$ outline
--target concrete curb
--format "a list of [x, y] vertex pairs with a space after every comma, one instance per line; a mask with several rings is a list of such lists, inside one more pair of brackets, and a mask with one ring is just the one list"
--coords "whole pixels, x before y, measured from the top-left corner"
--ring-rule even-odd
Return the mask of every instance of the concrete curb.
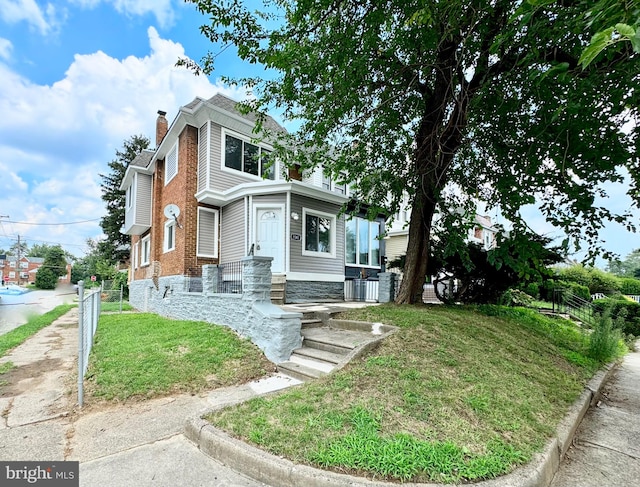
[[[281, 487], [297, 487], [301, 485], [308, 487], [397, 487], [398, 483], [378, 482], [358, 477], [326, 471], [294, 463], [281, 457], [276, 456], [238, 440], [215, 428], [201, 417], [187, 420], [185, 427], [185, 436], [199, 447], [201, 451], [241, 473], [266, 484]], [[603, 389], [618, 364], [614, 363], [606, 366], [589, 381], [584, 391], [557, 428], [556, 436], [549, 441], [542, 452], [534, 456], [528, 464], [504, 476], [494, 479], [471, 484], [483, 487], [545, 487], [549, 485], [559, 467], [561, 460], [570, 446], [577, 429], [590, 406], [597, 404]], [[423, 483], [403, 483], [409, 487], [442, 487], [443, 484]]]

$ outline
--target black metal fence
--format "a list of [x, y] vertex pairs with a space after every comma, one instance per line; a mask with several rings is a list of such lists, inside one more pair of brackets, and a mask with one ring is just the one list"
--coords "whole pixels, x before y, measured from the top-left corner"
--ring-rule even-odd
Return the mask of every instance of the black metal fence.
[[217, 293], [223, 293], [242, 294], [242, 281], [243, 277], [242, 270], [242, 261], [236, 261], [234, 262], [230, 262], [219, 265], [218, 270], [218, 274]]
[[592, 303], [572, 293], [568, 290], [563, 288], [556, 288], [553, 293], [553, 302], [552, 304], [554, 313], [565, 313], [580, 321], [592, 325], [594, 322], [594, 312]]

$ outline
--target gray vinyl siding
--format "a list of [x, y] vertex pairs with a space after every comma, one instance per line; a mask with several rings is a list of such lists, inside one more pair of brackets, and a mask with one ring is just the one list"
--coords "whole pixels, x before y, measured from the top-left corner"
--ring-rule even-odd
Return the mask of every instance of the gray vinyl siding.
[[221, 263], [237, 261], [246, 255], [245, 231], [246, 227], [244, 199], [240, 199], [222, 208], [221, 225], [221, 250], [220, 261]]
[[197, 190], [200, 191], [207, 189], [209, 183], [208, 178], [208, 173], [207, 169], [208, 165], [208, 131], [209, 123], [205, 123], [199, 130], [198, 145], [198, 163], [197, 186]]
[[253, 197], [253, 203], [262, 205], [267, 204], [286, 204], [286, 194], [274, 194], [272, 195], [261, 195]]
[[135, 223], [143, 225], [151, 225], [152, 188], [152, 177], [149, 175], [137, 173], [135, 180], [136, 186], [135, 197], [132, 208], [135, 212]]
[[[336, 240], [335, 238], [336, 252], [336, 258], [327, 258], [302, 255], [302, 238], [299, 240], [290, 240], [290, 270], [293, 272], [316, 273], [344, 275], [344, 252], [345, 236], [344, 219], [341, 215], [336, 221]], [[340, 205], [325, 202], [294, 194], [292, 194], [290, 212], [296, 212], [299, 216], [298, 220], [291, 219], [291, 233], [302, 236], [304, 232], [303, 225], [303, 207], [309, 209], [331, 214], [337, 215], [340, 209]]]

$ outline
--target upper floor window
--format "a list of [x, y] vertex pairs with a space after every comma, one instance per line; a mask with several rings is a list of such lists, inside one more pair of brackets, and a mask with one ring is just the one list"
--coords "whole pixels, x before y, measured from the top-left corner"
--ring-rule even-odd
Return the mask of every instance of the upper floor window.
[[133, 186], [129, 186], [126, 190], [126, 208], [130, 208], [132, 207], [133, 199]]
[[165, 160], [165, 185], [169, 183], [177, 174], [178, 170], [178, 142], [177, 142], [167, 154]]
[[22, 269], [27, 269], [28, 267], [28, 262], [22, 262], [21, 260], [19, 267]]
[[269, 166], [269, 157], [271, 153], [266, 149], [234, 136], [225, 133], [224, 142], [224, 167], [232, 169], [257, 176], [267, 179], [274, 180], [276, 171], [274, 165]]
[[336, 219], [335, 215], [309, 210], [303, 207], [304, 240], [303, 245], [303, 255], [310, 255], [324, 257], [335, 257], [335, 241]]
[[15, 261], [11, 261], [10, 263], [10, 267], [13, 268], [17, 267], [16, 266], [16, 262]]
[[380, 242], [379, 238], [380, 232], [380, 223], [376, 221], [369, 221], [365, 219], [356, 217], [346, 222], [346, 245], [345, 260], [346, 264], [350, 264], [362, 266], [380, 266]]

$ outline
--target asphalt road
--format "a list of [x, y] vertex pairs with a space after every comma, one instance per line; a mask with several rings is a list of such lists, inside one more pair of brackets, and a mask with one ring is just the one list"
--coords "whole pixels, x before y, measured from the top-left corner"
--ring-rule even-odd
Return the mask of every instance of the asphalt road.
[[31, 291], [21, 295], [8, 295], [0, 294], [0, 335], [4, 334], [17, 327], [27, 322], [29, 316], [34, 315], [41, 315], [61, 304], [73, 302], [76, 295], [72, 286], [66, 285], [61, 285], [55, 290], [41, 290]]

